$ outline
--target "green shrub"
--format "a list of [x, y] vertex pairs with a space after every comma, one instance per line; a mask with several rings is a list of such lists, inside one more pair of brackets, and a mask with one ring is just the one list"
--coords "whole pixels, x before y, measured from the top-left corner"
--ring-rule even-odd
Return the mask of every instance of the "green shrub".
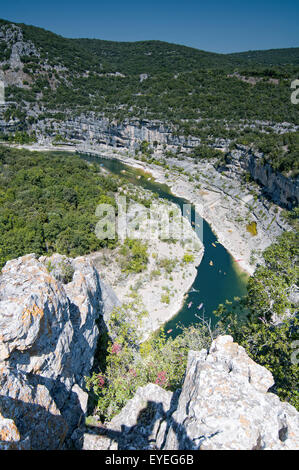
[[199, 350], [203, 347], [207, 348], [211, 342], [210, 333], [204, 325], [198, 324], [186, 328], [182, 328], [182, 332], [175, 339], [167, 338], [163, 330], [158, 333], [152, 335], [150, 339], [140, 344], [140, 337], [128, 311], [123, 307], [114, 311], [109, 322], [109, 331], [110, 335], [105, 362], [93, 372], [91, 376], [86, 379], [86, 386], [90, 393], [90, 401], [94, 407], [94, 412], [99, 415], [102, 420], [110, 420], [124, 406], [128, 399], [133, 397], [138, 387], [151, 383], [155, 383], [167, 390], [173, 391], [181, 386], [184, 378], [188, 353], [189, 349]]
[[193, 254], [189, 253], [185, 253], [183, 257], [183, 262], [186, 264], [193, 262], [194, 260], [195, 259]]
[[164, 303], [169, 304], [170, 302], [170, 298], [169, 293], [163, 293], [161, 296], [161, 302]]
[[299, 339], [299, 324], [298, 309], [291, 299], [290, 294], [298, 284], [299, 271], [297, 262], [298, 258], [298, 234], [294, 232], [285, 232], [278, 238], [277, 242], [268, 247], [263, 253], [264, 265], [258, 266], [254, 274], [249, 280], [247, 288], [247, 297], [236, 303], [232, 312], [222, 305], [218, 306], [221, 327], [234, 337], [234, 340], [244, 347], [254, 361], [270, 370], [274, 377], [275, 383], [271, 391], [275, 392], [282, 400], [286, 400], [299, 409], [299, 396], [298, 389], [299, 367], [296, 356], [296, 343]]
[[139, 240], [131, 239], [127, 238], [124, 243], [120, 249], [120, 254], [122, 255], [121, 264], [121, 268], [123, 272], [130, 273], [138, 273], [144, 271], [146, 268], [148, 263], [148, 259], [147, 244], [143, 243]]

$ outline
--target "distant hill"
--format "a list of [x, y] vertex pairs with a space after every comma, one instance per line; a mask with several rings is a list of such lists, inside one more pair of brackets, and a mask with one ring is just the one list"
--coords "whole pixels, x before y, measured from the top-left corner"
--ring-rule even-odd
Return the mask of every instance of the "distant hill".
[[[177, 72], [216, 68], [230, 69], [239, 66], [268, 66], [299, 65], [299, 48], [277, 49], [262, 51], [250, 51], [228, 54], [220, 54], [156, 40], [133, 42], [121, 42], [82, 38], [78, 39], [72, 39], [66, 38], [41, 28], [19, 23], [14, 23], [22, 29], [25, 39], [33, 42], [51, 62], [59, 62], [71, 69], [76, 68], [80, 70], [93, 69], [100, 67], [104, 70], [116, 71], [129, 74], [144, 73]], [[14, 24], [5, 20], [0, 20], [0, 26]]]
[[178, 72], [218, 67], [229, 67], [234, 61], [222, 54], [218, 54], [195, 49], [190, 47], [154, 40], [150, 41], [130, 42], [120, 42], [106, 41], [95, 39], [73, 39], [74, 43], [92, 53], [102, 61], [109, 64], [113, 68], [118, 70], [119, 72], [132, 74], [141, 72], [146, 73], [158, 73], [162, 71], [173, 72]]
[[18, 121], [13, 127], [23, 131], [29, 128], [34, 122], [43, 120], [47, 129], [55, 122], [64, 120], [68, 116], [91, 113], [121, 122], [126, 119], [149, 120], [159, 120], [174, 126], [179, 134], [196, 136], [208, 142], [216, 135], [234, 140], [243, 132], [247, 141], [249, 132], [270, 122], [276, 133], [275, 123], [288, 123], [299, 126], [299, 107], [290, 103], [290, 82], [299, 76], [299, 48], [279, 49], [228, 54], [218, 54], [180, 45], [159, 41], [119, 42], [96, 39], [76, 39], [66, 38], [38, 27], [0, 20], [0, 72], [6, 84], [6, 100], [12, 104], [5, 111], [5, 122]]
[[102, 60], [117, 68], [120, 72], [129, 73], [135, 73], [141, 69], [145, 72], [157, 72], [163, 69], [169, 71], [178, 71], [195, 70], [209, 68], [232, 68], [238, 66], [266, 66], [299, 65], [299, 48], [281, 49], [277, 49], [262, 51], [249, 51], [240, 53], [226, 54], [219, 54], [205, 51], [185, 46], [159, 41], [123, 42], [104, 41], [97, 39], [73, 39], [74, 43], [78, 46], [84, 48], [89, 52], [93, 53]]
[[249, 65], [279, 66], [292, 65], [299, 66], [299, 48], [285, 48], [283, 49], [275, 49], [265, 50], [249, 51], [238, 53], [227, 54], [226, 57], [235, 62], [235, 63], [239, 61], [240, 64]]

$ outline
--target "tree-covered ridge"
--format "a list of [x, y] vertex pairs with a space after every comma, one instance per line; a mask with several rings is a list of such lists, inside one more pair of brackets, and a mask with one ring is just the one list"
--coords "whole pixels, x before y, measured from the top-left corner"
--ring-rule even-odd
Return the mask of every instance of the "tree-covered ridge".
[[[0, 269], [7, 260], [16, 258], [27, 253], [48, 254], [55, 252], [72, 256], [79, 256], [99, 249], [107, 244], [108, 240], [99, 240], [95, 234], [95, 226], [98, 221], [95, 211], [97, 204], [108, 201], [114, 204], [114, 198], [113, 194], [118, 188], [117, 180], [111, 176], [103, 176], [97, 166], [87, 164], [78, 157], [74, 155], [69, 156], [62, 153], [44, 153], [0, 147]], [[109, 246], [114, 246], [115, 240], [109, 240]]]
[[69, 109], [84, 113], [94, 111], [111, 118], [121, 121], [126, 118], [157, 119], [180, 126], [180, 133], [200, 136], [206, 132], [211, 135], [218, 126], [221, 134], [216, 135], [224, 137], [231, 132], [234, 136], [232, 124], [242, 120], [249, 123], [255, 120], [299, 124], [299, 107], [290, 103], [290, 81], [283, 79], [277, 86], [264, 80], [254, 85], [243, 82], [234, 77], [228, 77], [221, 71], [215, 70], [189, 73], [183, 72], [175, 76], [168, 73], [152, 76], [141, 82], [138, 76], [120, 77], [101, 76], [97, 74], [91, 74], [87, 77], [74, 77], [59, 81], [52, 87], [48, 76], [40, 74], [38, 79], [34, 72], [29, 72], [32, 82], [32, 86], [24, 88], [9, 85], [6, 90], [7, 100], [14, 102], [9, 110], [10, 116], [14, 108], [21, 110], [26, 102], [31, 107], [37, 100], [45, 109], [59, 111], [64, 115]]
[[42, 28], [37, 27], [24, 24], [12, 23], [4, 20], [0, 20], [0, 27], [9, 28], [10, 24], [15, 24], [20, 27], [23, 34], [24, 41], [31, 41], [35, 46], [39, 54], [38, 58], [33, 55], [27, 56], [29, 57], [24, 56], [24, 62], [37, 64], [37, 63], [45, 61], [50, 65], [62, 66], [67, 68], [72, 71], [84, 71], [88, 69], [100, 69], [98, 62], [91, 54], [87, 54], [86, 51], [74, 43], [71, 39], [65, 38]]
[[[275, 100], [272, 108], [280, 108], [276, 95], [284, 102], [284, 96], [276, 92], [275, 86], [268, 84], [269, 77], [278, 76], [281, 80], [296, 77], [299, 64], [299, 48], [284, 49], [269, 51], [250, 51], [246, 53], [225, 55], [207, 52], [184, 46], [157, 41], [144, 41], [132, 43], [105, 41], [94, 39], [68, 39], [41, 28], [20, 24], [16, 24], [21, 29], [24, 41], [32, 41], [38, 53], [21, 57], [26, 72], [33, 79], [33, 87], [28, 82], [28, 86], [38, 93], [49, 88], [60, 93], [59, 85], [70, 89], [64, 91], [67, 99], [71, 89], [79, 93], [78, 102], [74, 102], [73, 96], [69, 95], [68, 105], [85, 104], [92, 107], [101, 106], [105, 101], [113, 106], [112, 95], [116, 98], [119, 106], [128, 103], [141, 107], [146, 105], [155, 116], [159, 113], [158, 102], [163, 99], [162, 106], [179, 111], [183, 107], [181, 114], [187, 111], [186, 119], [190, 118], [191, 110], [199, 107], [204, 116], [207, 105], [212, 107], [211, 116], [217, 119], [232, 99], [234, 108], [243, 103], [248, 107], [247, 116], [241, 111], [242, 117], [253, 118], [252, 111], [258, 104], [255, 94], [263, 100], [255, 114], [259, 113], [264, 105], [269, 120], [273, 117], [267, 106], [268, 94]], [[238, 69], [241, 74], [264, 77], [264, 82], [253, 87], [247, 83], [238, 83], [237, 78], [231, 77], [227, 80], [227, 73]], [[7, 47], [12, 47], [1, 40], [0, 61], [8, 61]], [[102, 75], [111, 72], [124, 73], [125, 77], [108, 77]], [[44, 64], [65, 69], [47, 71], [42, 68]], [[13, 24], [0, 19], [0, 24], [4, 30]], [[151, 79], [140, 82], [139, 74], [149, 74]], [[80, 95], [87, 97], [91, 94], [91, 98], [80, 103]], [[220, 107], [218, 115], [214, 115], [216, 102]], [[232, 110], [231, 106], [224, 117], [230, 116]], [[73, 82], [74, 77], [82, 79]], [[290, 84], [287, 82], [288, 96]], [[102, 101], [92, 99], [102, 97]], [[272, 60], [268, 60], [270, 52]], [[86, 75], [87, 70], [92, 76]]]
[[74, 43], [92, 53], [102, 61], [110, 65], [111, 69], [126, 74], [132, 75], [142, 73], [147, 73], [154, 74], [164, 72], [178, 72], [198, 70], [217, 67], [230, 67], [234, 64], [234, 60], [230, 60], [223, 54], [212, 53], [185, 46], [154, 40], [150, 41], [124, 42], [105, 41], [97, 39], [73, 39]]
[[33, 44], [35, 48], [20, 57], [22, 65], [18, 71], [22, 85], [11, 80], [10, 58], [13, 41], [11, 31], [6, 41], [0, 38], [0, 63], [8, 83], [6, 89], [6, 98], [11, 104], [3, 115], [6, 122], [13, 118], [19, 131], [29, 130], [35, 121], [52, 119], [57, 122], [65, 119], [70, 115], [93, 112], [100, 117], [104, 116], [120, 122], [128, 118], [159, 120], [175, 127], [174, 132], [181, 135], [191, 135], [203, 138], [221, 137], [234, 139], [238, 136], [240, 122], [249, 126], [259, 120], [275, 123], [287, 122], [299, 125], [299, 107], [291, 104], [291, 81], [299, 76], [299, 48], [268, 51], [253, 51], [237, 54], [217, 54], [159, 41], [144, 41], [133, 43], [126, 43], [88, 39], [67, 39], [40, 28], [21, 24], [16, 25], [2, 20], [0, 26], [2, 31], [20, 28], [26, 45]]
[[[137, 117], [143, 119], [159, 119], [165, 121], [175, 122], [179, 120], [225, 120], [229, 121], [250, 120], [261, 120], [279, 122], [290, 122], [299, 125], [299, 114], [298, 107], [290, 104], [290, 81], [283, 81], [277, 86], [263, 81], [258, 83], [254, 86], [234, 78], [227, 77], [222, 71], [199, 71], [191, 73], [185, 72], [175, 75], [167, 73], [152, 76], [141, 82], [138, 76], [120, 77], [100, 77], [96, 75], [74, 78], [71, 86], [62, 83], [55, 91], [48, 86], [43, 89], [43, 104], [51, 108], [57, 107], [61, 110], [65, 103], [70, 107], [77, 107], [86, 110], [94, 110], [103, 111], [108, 114], [117, 116], [121, 119], [128, 117]], [[200, 129], [208, 122], [195, 123], [194, 127]]]
[[227, 57], [240, 62], [245, 61], [249, 64], [258, 64], [262, 66], [275, 65], [279, 66], [292, 65], [299, 65], [299, 48], [292, 48], [272, 49], [260, 51], [252, 50], [243, 52], [235, 53], [228, 54]]
[[152, 73], [159, 73], [165, 71], [174, 72], [198, 70], [209, 68], [232, 68], [238, 66], [272, 66], [299, 65], [299, 48], [276, 49], [263, 51], [248, 51], [240, 53], [224, 54], [209, 52], [186, 46], [154, 40], [131, 42], [121, 42], [87, 38], [73, 39], [66, 38], [41, 28], [20, 23], [14, 23], [4, 20], [0, 20], [0, 26], [14, 24], [22, 28], [25, 40], [30, 40], [39, 48], [44, 58], [48, 57], [50, 63], [56, 60], [67, 67], [80, 71], [82, 66], [85, 70], [100, 67], [127, 74]]

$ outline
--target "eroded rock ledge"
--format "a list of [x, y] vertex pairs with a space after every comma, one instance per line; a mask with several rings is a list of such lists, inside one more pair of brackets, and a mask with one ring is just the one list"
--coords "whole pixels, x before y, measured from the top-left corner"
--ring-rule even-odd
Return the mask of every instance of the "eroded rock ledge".
[[[38, 260], [34, 255], [29, 255], [7, 262], [0, 276], [0, 448], [58, 449], [72, 444], [71, 436], [82, 420], [87, 406], [87, 395], [83, 389], [85, 376], [89, 374], [92, 365], [99, 332], [97, 321], [107, 314], [116, 303], [117, 299], [112, 291], [102, 283], [96, 270], [89, 261], [84, 258], [69, 259], [60, 255], [54, 255], [50, 258], [43, 257]], [[67, 284], [63, 283], [65, 276], [70, 277]]]
[[190, 351], [184, 384], [182, 390], [172, 394], [153, 384], [138, 389], [134, 398], [128, 402], [124, 409], [104, 428], [94, 427], [82, 436], [83, 449], [128, 449], [199, 450], [290, 449], [299, 449], [299, 414], [293, 406], [279, 400], [277, 396], [267, 391], [274, 383], [271, 372], [250, 359], [243, 348], [233, 341], [231, 336], [219, 336], [212, 344], [208, 353], [205, 349], [199, 352]]

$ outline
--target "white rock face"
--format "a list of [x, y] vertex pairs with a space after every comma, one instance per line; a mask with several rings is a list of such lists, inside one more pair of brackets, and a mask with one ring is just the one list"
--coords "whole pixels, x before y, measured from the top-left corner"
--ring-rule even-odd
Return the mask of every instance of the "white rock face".
[[29, 438], [22, 441], [18, 430], [13, 420], [4, 418], [0, 413], [0, 450], [29, 450]]
[[299, 449], [299, 414], [294, 407], [287, 403], [281, 402], [277, 396], [266, 391], [273, 385], [273, 378], [270, 372], [250, 359], [243, 348], [233, 342], [233, 338], [229, 336], [220, 336], [212, 344], [209, 353], [203, 350], [199, 353], [190, 352], [186, 376], [176, 412], [172, 415], [173, 423], [167, 437], [165, 449], [229, 449], [233, 450], [250, 449]]
[[229, 163], [228, 167], [236, 179], [245, 171], [249, 171], [252, 178], [263, 186], [264, 189], [275, 203], [291, 209], [297, 206], [299, 202], [299, 180], [298, 176], [292, 177], [288, 177], [277, 171], [268, 163], [263, 163], [264, 154], [261, 152], [253, 151], [245, 146], [241, 145], [238, 145], [236, 150], [230, 151], [228, 159]]
[[205, 450], [299, 449], [299, 414], [293, 406], [283, 402], [275, 395], [266, 391], [273, 385], [273, 378], [270, 372], [250, 359], [243, 348], [233, 341], [231, 336], [220, 336], [212, 343], [209, 353], [205, 350], [198, 352], [190, 351], [183, 389], [172, 395], [156, 385], [151, 384], [138, 390], [135, 396], [117, 416], [103, 429], [85, 433], [83, 439], [83, 448], [114, 449]]
[[[56, 254], [49, 258], [42, 257], [39, 261], [34, 255], [28, 255], [6, 263], [0, 276], [0, 410], [3, 418], [14, 420], [22, 439], [28, 438], [30, 448], [54, 449], [60, 448], [80, 422], [87, 406], [87, 395], [84, 389], [84, 376], [88, 375], [92, 365], [99, 332], [96, 322], [101, 319], [104, 313], [108, 315], [113, 305], [117, 303], [117, 299], [101, 281], [98, 273], [91, 263], [82, 257], [74, 260]], [[60, 269], [65, 272], [65, 265], [71, 267], [66, 273], [72, 277], [67, 285], [57, 280]]]

